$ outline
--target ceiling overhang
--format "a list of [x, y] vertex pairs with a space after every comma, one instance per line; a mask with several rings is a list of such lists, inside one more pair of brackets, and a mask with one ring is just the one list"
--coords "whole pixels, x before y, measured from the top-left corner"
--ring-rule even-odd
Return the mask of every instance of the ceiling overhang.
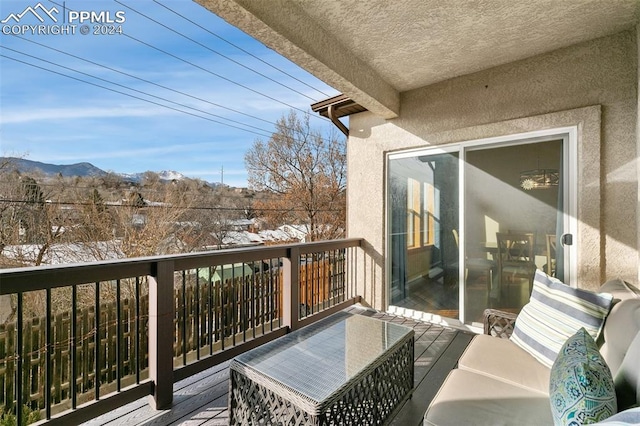
[[640, 0], [396, 0], [195, 0], [214, 13], [294, 62], [368, 110], [384, 118], [396, 118], [400, 113], [400, 98], [402, 93], [448, 80], [635, 28], [640, 18]]
[[299, 65], [339, 91], [367, 106], [367, 109], [385, 118], [395, 118], [399, 115], [400, 97], [399, 92], [377, 74], [371, 67], [354, 55], [332, 34], [328, 32], [299, 8], [296, 3], [283, 1], [227, 0], [195, 0], [205, 7], [227, 21]]

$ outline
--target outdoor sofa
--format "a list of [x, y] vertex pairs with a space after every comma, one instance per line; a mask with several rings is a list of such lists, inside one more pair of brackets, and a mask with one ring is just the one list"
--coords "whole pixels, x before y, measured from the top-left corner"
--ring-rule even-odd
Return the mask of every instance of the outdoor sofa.
[[[577, 400], [567, 401], [569, 397], [559, 394], [558, 374], [567, 375], [571, 369], [563, 365], [546, 365], [525, 349], [526, 345], [514, 343], [513, 329], [518, 330], [518, 319], [515, 315], [488, 309], [485, 313], [485, 334], [475, 336], [459, 361], [458, 367], [450, 372], [424, 415], [424, 425], [520, 425], [581, 424], [595, 421], [581, 416], [580, 407], [597, 407], [598, 401], [579, 400], [585, 395], [571, 395]], [[640, 329], [640, 289], [617, 279], [606, 282], [598, 291], [598, 296], [612, 297], [611, 306], [604, 314], [604, 323], [596, 333], [593, 357], [601, 355], [610, 369], [610, 387], [615, 389], [613, 412], [602, 416], [594, 422], [610, 426], [614, 424], [640, 424]], [[573, 404], [568, 418], [558, 418], [558, 407]], [[532, 297], [528, 305], [532, 305], [537, 282], [547, 276], [537, 270]], [[533, 320], [544, 322], [556, 315], [551, 312]], [[576, 374], [590, 385], [596, 381], [592, 376]], [[579, 372], [595, 362], [580, 362]], [[579, 315], [569, 311], [569, 320], [564, 319], [562, 323], [571, 323], [571, 318]], [[604, 392], [600, 389], [595, 391], [596, 399], [601, 398]], [[569, 339], [563, 339], [561, 351], [566, 349]], [[559, 364], [566, 359], [564, 355], [552, 362]], [[571, 289], [558, 281], [560, 290]], [[525, 307], [519, 316], [524, 318]], [[550, 394], [550, 386], [553, 381], [554, 387]]]

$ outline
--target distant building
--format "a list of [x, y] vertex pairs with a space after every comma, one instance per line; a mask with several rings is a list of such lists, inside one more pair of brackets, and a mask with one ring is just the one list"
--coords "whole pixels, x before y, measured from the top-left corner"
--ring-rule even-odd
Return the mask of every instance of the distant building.
[[[121, 250], [118, 241], [105, 241], [103, 242], [81, 243], [57, 243], [48, 248], [43, 258], [41, 263], [47, 265], [70, 264], [85, 263], [103, 260], [108, 260], [121, 259], [127, 257]], [[7, 245], [0, 254], [1, 257], [22, 266], [33, 266], [39, 253], [42, 248], [42, 245], [37, 244]]]
[[242, 263], [237, 263], [232, 265], [224, 265], [213, 268], [202, 268], [198, 269], [198, 277], [207, 282], [223, 282], [226, 280], [244, 277], [249, 277], [253, 275], [254, 271], [249, 265]]
[[302, 226], [284, 225], [275, 230], [261, 230], [257, 232], [251, 232], [247, 230], [237, 230], [229, 232], [223, 239], [223, 247], [242, 247], [263, 245], [267, 245], [277, 243], [306, 242], [306, 227]]

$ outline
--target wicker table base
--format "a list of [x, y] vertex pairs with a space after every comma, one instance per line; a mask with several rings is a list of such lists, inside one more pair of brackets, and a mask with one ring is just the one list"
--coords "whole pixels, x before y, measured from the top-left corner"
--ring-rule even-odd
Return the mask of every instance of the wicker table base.
[[[269, 348], [257, 348], [262, 360], [280, 357], [275, 371], [288, 370], [299, 380], [288, 381], [289, 377], [283, 375], [279, 381], [277, 373], [271, 375], [266, 368], [255, 368], [255, 358], [243, 363], [242, 356], [233, 361], [230, 368], [230, 424], [297, 425], [374, 425], [385, 424], [392, 414], [411, 394], [413, 387], [413, 359], [414, 349], [413, 330], [400, 326], [361, 316], [347, 316], [332, 319], [335, 325], [355, 317], [359, 338], [369, 330], [376, 336], [375, 341], [380, 337], [380, 325], [384, 330], [382, 338], [391, 343], [376, 354], [370, 354], [354, 368], [353, 356], [359, 356], [357, 347], [341, 351], [347, 355], [342, 360], [347, 366], [338, 365], [330, 355], [331, 361], [323, 364], [323, 345], [309, 347], [307, 338], [322, 340], [327, 332], [321, 326], [311, 330], [300, 330], [300, 335], [293, 333], [273, 342]], [[323, 368], [330, 375], [341, 376], [335, 372], [344, 368], [348, 373], [343, 380], [323, 382], [319, 394], [314, 393], [314, 380], [322, 382]], [[394, 328], [394, 339], [389, 339], [389, 328]], [[315, 368], [304, 369], [305, 361]], [[349, 339], [345, 338], [340, 344], [349, 345]], [[359, 348], [364, 352], [368, 348]]]

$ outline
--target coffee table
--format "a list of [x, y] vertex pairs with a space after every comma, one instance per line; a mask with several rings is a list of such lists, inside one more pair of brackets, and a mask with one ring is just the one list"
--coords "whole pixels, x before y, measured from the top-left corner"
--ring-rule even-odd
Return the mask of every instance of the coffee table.
[[414, 331], [410, 328], [357, 314], [339, 312], [314, 324], [286, 335], [234, 358], [230, 365], [230, 389], [229, 402], [230, 424], [284, 424], [288, 425], [325, 424], [385, 424], [412, 392], [414, 369]]

